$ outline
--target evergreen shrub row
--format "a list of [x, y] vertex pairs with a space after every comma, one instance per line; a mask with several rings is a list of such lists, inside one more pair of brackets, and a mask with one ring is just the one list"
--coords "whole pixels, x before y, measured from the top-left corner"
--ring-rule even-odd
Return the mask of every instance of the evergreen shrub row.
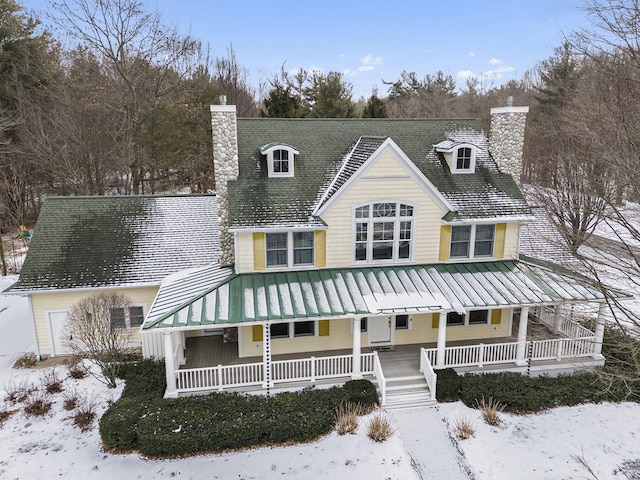
[[345, 386], [326, 389], [307, 389], [297, 392], [282, 392], [270, 397], [258, 395], [245, 395], [229, 393], [216, 393], [171, 399], [149, 398], [146, 388], [140, 389], [142, 397], [130, 396], [121, 398], [106, 411], [100, 422], [100, 433], [106, 447], [115, 451], [130, 451], [135, 450], [148, 457], [168, 457], [194, 454], [202, 452], [215, 452], [263, 445], [310, 441], [331, 431], [334, 424], [336, 407], [345, 402], [357, 402], [368, 408], [379, 401], [372, 382], [359, 380], [347, 382]]

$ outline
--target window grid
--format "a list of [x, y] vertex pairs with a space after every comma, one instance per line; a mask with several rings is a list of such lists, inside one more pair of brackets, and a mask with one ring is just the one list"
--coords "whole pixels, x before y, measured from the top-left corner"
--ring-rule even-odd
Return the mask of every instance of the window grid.
[[286, 150], [275, 150], [273, 153], [273, 169], [274, 173], [289, 173], [289, 152]]
[[461, 258], [484, 258], [492, 257], [495, 240], [495, 223], [488, 225], [473, 225], [452, 226], [451, 230], [450, 251], [450, 258], [454, 259]]
[[306, 265], [313, 265], [315, 261], [315, 231], [304, 231], [302, 232], [285, 232], [267, 233], [265, 236], [266, 268], [281, 267], [294, 267]]
[[456, 170], [471, 170], [471, 160], [472, 152], [471, 148], [465, 147], [457, 149]]

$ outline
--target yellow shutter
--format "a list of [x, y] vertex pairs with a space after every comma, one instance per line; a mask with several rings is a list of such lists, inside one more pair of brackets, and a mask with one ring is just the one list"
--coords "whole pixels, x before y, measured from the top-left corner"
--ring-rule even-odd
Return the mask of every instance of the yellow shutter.
[[265, 232], [253, 232], [253, 244], [254, 266], [254, 271], [263, 271], [266, 267], [266, 261], [265, 254], [266, 256], [265, 237]]
[[494, 248], [494, 258], [498, 258], [500, 259], [504, 257], [504, 253], [506, 232], [506, 223], [500, 223], [496, 225], [495, 243]]
[[263, 340], [263, 326], [261, 325], [253, 325], [252, 330], [252, 334], [253, 340], [254, 342], [258, 342]]
[[449, 260], [450, 256], [451, 231], [451, 225], [445, 225], [441, 227], [440, 240], [439, 261], [445, 261]]
[[321, 268], [326, 266], [326, 231], [322, 230], [316, 230], [315, 233], [315, 266]]
[[318, 321], [318, 335], [321, 336], [329, 336], [330, 334], [330, 321], [328, 320], [322, 320]]
[[493, 325], [500, 324], [501, 322], [502, 310], [500, 309], [495, 309], [491, 311], [491, 324]]
[[433, 313], [432, 316], [432, 328], [436, 329], [440, 327], [439, 326], [440, 313]]

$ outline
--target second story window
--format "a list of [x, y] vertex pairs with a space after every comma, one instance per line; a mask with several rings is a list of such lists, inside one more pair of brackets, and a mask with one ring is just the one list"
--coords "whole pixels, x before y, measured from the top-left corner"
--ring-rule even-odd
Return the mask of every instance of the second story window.
[[300, 154], [293, 146], [281, 143], [271, 143], [260, 147], [260, 153], [266, 156], [268, 176], [271, 177], [294, 177], [294, 164], [295, 156]]
[[452, 226], [451, 232], [450, 258], [468, 258], [489, 257], [493, 256], [495, 233], [495, 224], [487, 225], [470, 225]]
[[268, 233], [265, 235], [266, 245], [266, 266], [269, 268], [307, 266], [314, 264], [314, 231], [304, 232], [286, 232]]
[[415, 207], [411, 205], [397, 202], [378, 202], [358, 207], [354, 210], [354, 233], [353, 256], [354, 262], [388, 262], [408, 260], [413, 259], [413, 251], [414, 237], [413, 230], [415, 221], [414, 216]]
[[456, 170], [460, 171], [461, 170], [470, 170], [471, 168], [472, 153], [472, 149], [468, 147], [462, 147], [457, 149], [456, 166]]

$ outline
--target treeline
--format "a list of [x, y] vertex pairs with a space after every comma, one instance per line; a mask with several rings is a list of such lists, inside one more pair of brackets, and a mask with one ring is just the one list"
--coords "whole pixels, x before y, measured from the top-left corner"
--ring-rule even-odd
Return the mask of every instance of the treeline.
[[33, 222], [46, 195], [138, 194], [171, 191], [205, 192], [214, 189], [211, 152], [209, 108], [224, 93], [229, 104], [236, 104], [239, 116], [304, 117], [478, 117], [489, 131], [489, 108], [506, 105], [507, 96], [514, 96], [517, 105], [531, 105], [523, 181], [573, 192], [557, 212], [570, 211], [577, 235], [588, 228], [589, 216], [598, 209], [595, 198], [637, 197], [638, 142], [640, 123], [640, 62], [632, 15], [640, 13], [628, 0], [589, 0], [584, 12], [592, 19], [592, 29], [574, 33], [564, 45], [521, 79], [493, 86], [475, 77], [458, 86], [453, 76], [438, 72], [421, 77], [413, 71], [404, 71], [397, 80], [384, 81], [385, 93], [374, 91], [366, 98], [354, 99], [351, 84], [340, 72], [287, 72], [284, 67], [258, 90], [248, 82], [248, 71], [238, 64], [231, 46], [223, 57], [213, 58], [199, 40], [184, 35], [163, 22], [159, 13], [147, 10], [141, 0], [56, 0], [51, 20], [65, 36], [57, 39], [39, 26], [39, 20], [27, 14], [17, 0], [0, 0], [0, 228], [7, 230]]

